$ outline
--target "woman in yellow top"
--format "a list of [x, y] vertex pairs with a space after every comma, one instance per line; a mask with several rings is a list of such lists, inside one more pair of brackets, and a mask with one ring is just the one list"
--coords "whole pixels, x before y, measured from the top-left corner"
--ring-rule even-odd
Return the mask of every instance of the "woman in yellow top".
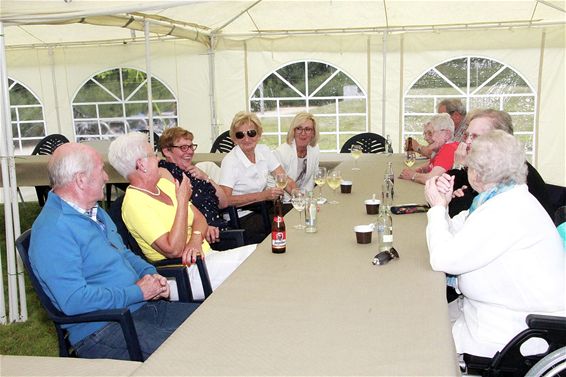
[[208, 226], [206, 220], [199, 210], [189, 202], [192, 190], [189, 180], [183, 179], [181, 183], [177, 183], [167, 170], [158, 168], [158, 160], [149, 143], [145, 134], [133, 132], [119, 137], [111, 143], [108, 157], [112, 166], [130, 182], [122, 207], [122, 217], [126, 226], [138, 243], [147, 258], [152, 261], [168, 258], [182, 258], [184, 264], [189, 265], [189, 273], [195, 298], [203, 298], [202, 288], [199, 281], [198, 272], [194, 263], [198, 255], [206, 255], [207, 266], [213, 289], [220, 285], [254, 250], [256, 246], [251, 246], [218, 252], [212, 250], [204, 237]]

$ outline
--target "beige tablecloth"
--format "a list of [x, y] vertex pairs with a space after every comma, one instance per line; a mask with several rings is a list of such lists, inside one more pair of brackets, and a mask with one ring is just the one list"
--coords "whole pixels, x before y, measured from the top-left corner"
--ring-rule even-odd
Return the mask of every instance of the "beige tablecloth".
[[[431, 271], [424, 233], [426, 214], [394, 215], [394, 245], [402, 257], [384, 266], [374, 266], [370, 263], [377, 251], [376, 236], [370, 245], [357, 245], [352, 229], [354, 225], [375, 222], [375, 216], [366, 215], [363, 200], [375, 193], [379, 195], [386, 159], [386, 155], [365, 155], [358, 161], [362, 171], [352, 172], [349, 159], [340, 166], [344, 178], [353, 181], [352, 194], [337, 194], [340, 204], [322, 206], [319, 216], [319, 233], [309, 234], [291, 228], [299, 219], [295, 210], [286, 216], [288, 242], [287, 253], [280, 255], [271, 254], [270, 240], [265, 241], [213, 294], [134, 374], [139, 375], [438, 375], [459, 375], [447, 311], [444, 274]], [[396, 203], [424, 202], [423, 186], [412, 182], [396, 180]], [[402, 169], [401, 156], [393, 156], [395, 171]], [[333, 196], [326, 186], [324, 195]]]

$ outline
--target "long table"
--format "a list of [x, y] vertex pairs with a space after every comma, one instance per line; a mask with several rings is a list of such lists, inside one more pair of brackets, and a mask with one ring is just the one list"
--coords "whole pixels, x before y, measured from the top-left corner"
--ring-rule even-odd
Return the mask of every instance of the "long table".
[[[378, 248], [375, 233], [371, 245], [356, 244], [353, 226], [375, 221], [375, 216], [366, 215], [363, 200], [379, 193], [386, 162], [392, 160], [397, 173], [402, 167], [401, 156], [365, 155], [358, 162], [361, 171], [351, 171], [352, 163], [348, 160], [339, 165], [344, 178], [353, 180], [352, 194], [336, 194], [340, 203], [336, 205], [324, 204], [320, 210], [318, 232], [312, 235], [292, 228], [298, 221], [298, 214], [292, 211], [286, 217], [288, 243], [286, 254], [272, 254], [269, 239], [260, 244], [257, 249], [143, 365], [133, 375], [459, 375], [446, 304], [444, 274], [431, 271], [424, 231], [426, 223], [426, 214], [394, 215], [394, 245], [401, 257], [383, 266], [374, 266], [371, 262]], [[424, 202], [422, 186], [409, 181], [395, 180], [395, 203]], [[330, 190], [325, 186], [325, 196], [332, 197]]]

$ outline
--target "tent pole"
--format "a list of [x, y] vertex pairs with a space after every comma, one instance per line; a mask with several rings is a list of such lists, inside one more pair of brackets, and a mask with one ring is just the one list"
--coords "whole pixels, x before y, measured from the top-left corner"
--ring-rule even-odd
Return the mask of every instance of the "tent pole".
[[154, 135], [153, 112], [152, 83], [151, 59], [150, 38], [149, 32], [150, 28], [149, 21], [145, 19], [144, 24], [145, 51], [147, 82], [148, 109], [148, 119], [149, 141], [153, 149], [154, 143]]
[[[2, 141], [0, 145], [5, 219], [6, 253], [8, 281], [9, 313], [9, 322], [27, 320], [27, 309], [25, 301], [25, 291], [22, 273], [22, 262], [16, 257], [14, 239], [20, 234], [18, 204], [17, 199], [17, 185], [15, 173], [14, 154], [12, 137], [8, 83], [5, 53], [4, 24], [0, 22], [0, 63], [1, 100], [0, 109], [0, 134]], [[6, 323], [5, 301], [3, 291], [3, 280], [0, 284], [1, 289], [0, 296], [2, 300], [0, 307], [0, 323]], [[18, 314], [19, 302], [18, 289], [19, 282], [20, 296], [24, 299], [20, 314]]]
[[217, 39], [213, 33], [210, 38], [210, 46], [208, 50], [209, 81], [209, 93], [211, 124], [211, 142], [213, 143], [219, 134], [219, 126], [217, 121], [215, 91], [215, 50]]
[[382, 40], [383, 41], [382, 52], [382, 110], [382, 131], [381, 135], [385, 137], [386, 133], [386, 79], [387, 77], [386, 72], [387, 46], [386, 48], [387, 36], [387, 32], [384, 32]]

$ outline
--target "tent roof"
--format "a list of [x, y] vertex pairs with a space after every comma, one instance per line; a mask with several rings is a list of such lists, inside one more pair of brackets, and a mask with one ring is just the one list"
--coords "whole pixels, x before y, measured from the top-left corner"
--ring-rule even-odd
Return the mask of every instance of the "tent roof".
[[[111, 41], [123, 41], [140, 39], [142, 35], [134, 30], [143, 30], [143, 20], [150, 19], [152, 35], [158, 37], [174, 37], [194, 40], [209, 45], [210, 36], [231, 39], [317, 33], [371, 33], [387, 31], [410, 31], [475, 28], [527, 27], [566, 24], [566, 0], [480, 0], [468, 1], [364, 0], [317, 0], [313, 1], [293, 0], [215, 1], [169, 1], [41, 0], [37, 1], [15, 0], [1, 0], [0, 5], [0, 21], [5, 22], [6, 46], [21, 46]], [[51, 26], [54, 24], [68, 24], [63, 28]]]

